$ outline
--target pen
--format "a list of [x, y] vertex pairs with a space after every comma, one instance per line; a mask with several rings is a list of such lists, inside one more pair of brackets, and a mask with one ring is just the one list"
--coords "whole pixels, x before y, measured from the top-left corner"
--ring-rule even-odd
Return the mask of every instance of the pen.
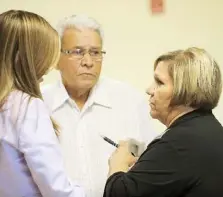
[[[105, 141], [114, 146], [117, 148], [120, 146], [112, 140], [105, 136], [101, 135], [100, 135]], [[131, 152], [132, 155], [135, 156], [134, 153]]]
[[107, 137], [102, 135], [100, 135], [105, 141], [114, 146], [118, 148], [119, 146], [119, 145]]

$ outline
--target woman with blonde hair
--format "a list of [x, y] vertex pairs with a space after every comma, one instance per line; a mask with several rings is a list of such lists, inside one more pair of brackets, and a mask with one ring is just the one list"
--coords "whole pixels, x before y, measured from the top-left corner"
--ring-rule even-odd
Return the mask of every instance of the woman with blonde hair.
[[38, 15], [30, 12], [18, 10], [11, 10], [0, 14], [0, 197], [13, 197], [17, 196], [30, 197], [84, 197], [83, 189], [77, 185], [70, 182], [65, 172], [63, 161], [57, 137], [58, 133], [57, 125], [52, 120], [44, 105], [40, 91], [39, 83], [42, 79], [43, 75], [47, 73], [51, 68], [57, 64], [60, 54], [60, 43], [58, 34], [45, 19]]
[[222, 126], [211, 111], [217, 106], [222, 90], [222, 81], [220, 68], [214, 59], [203, 49], [193, 47], [185, 50], [178, 50], [161, 55], [155, 62], [154, 69], [154, 80], [147, 92], [149, 96], [150, 112], [152, 118], [157, 119], [167, 127], [166, 131], [159, 137], [149, 144], [147, 148], [137, 161], [129, 152], [127, 142], [121, 142], [119, 147], [110, 158], [109, 165], [109, 177], [105, 188], [104, 197], [223, 197], [223, 130]]

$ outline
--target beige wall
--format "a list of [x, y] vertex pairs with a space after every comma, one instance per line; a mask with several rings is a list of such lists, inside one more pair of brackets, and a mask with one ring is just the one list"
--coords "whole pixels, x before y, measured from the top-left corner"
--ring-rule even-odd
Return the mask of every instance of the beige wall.
[[[107, 52], [104, 63], [103, 74], [126, 81], [130, 83], [142, 91], [144, 90], [152, 79], [152, 69], [154, 59], [160, 54], [169, 50], [193, 46], [205, 47], [216, 59], [223, 69], [223, 58], [222, 54], [223, 36], [223, 15], [222, 11], [223, 5], [223, 0], [166, 0], [166, 11], [164, 15], [154, 16], [151, 15], [148, 8], [148, 0], [54, 0], [0, 0], [0, 12], [10, 9], [23, 9], [35, 12], [43, 16], [55, 25], [60, 18], [67, 15], [76, 14], [87, 14], [96, 18], [102, 24], [105, 34], [105, 48]], [[219, 106], [214, 112], [223, 124], [223, 103], [221, 98]], [[56, 80], [57, 75], [54, 71], [45, 78], [45, 84]], [[159, 123], [155, 122], [156, 131], [160, 131], [164, 128]]]

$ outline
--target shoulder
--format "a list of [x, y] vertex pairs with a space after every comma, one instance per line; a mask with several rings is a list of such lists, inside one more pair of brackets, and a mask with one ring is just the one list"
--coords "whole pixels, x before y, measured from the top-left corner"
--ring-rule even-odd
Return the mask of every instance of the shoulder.
[[222, 125], [218, 122], [214, 115], [210, 112], [203, 112], [199, 110], [193, 112], [189, 113], [182, 117], [176, 120], [176, 124], [175, 122], [171, 128], [170, 126], [169, 132], [166, 132], [165, 137], [170, 139], [175, 138], [179, 138], [179, 140], [183, 139], [184, 140], [188, 138], [199, 140], [204, 137], [208, 139], [210, 136], [212, 140], [214, 135], [215, 137], [217, 133], [220, 130], [223, 136], [222, 130], [223, 131]]
[[32, 97], [31, 99], [30, 97], [30, 100], [28, 104], [26, 118], [30, 119], [32, 118], [36, 118], [37, 116], [40, 117], [49, 117], [50, 115], [45, 104], [42, 99], [38, 98], [36, 98]]
[[49, 117], [49, 115], [46, 110], [44, 103], [42, 100], [38, 98], [34, 98], [27, 94], [21, 91], [16, 90], [12, 92], [11, 92], [7, 99], [7, 100], [3, 107], [3, 111], [1, 112], [0, 121], [3, 119], [4, 120], [6, 124], [4, 128], [5, 135], [7, 135], [9, 140], [12, 144], [16, 144], [16, 139], [17, 134], [23, 126], [27, 121], [31, 120], [35, 122], [40, 118], [38, 117]]
[[53, 97], [55, 92], [57, 91], [58, 88], [59, 90], [59, 82], [55, 82], [51, 84], [47, 84], [43, 85], [40, 87], [42, 95], [44, 99], [44, 100], [48, 98]]
[[29, 95], [26, 93], [19, 91], [15, 91], [10, 95], [9, 100], [13, 101], [13, 104], [12, 104], [10, 109], [12, 110], [13, 114], [17, 114], [20, 118], [31, 119], [29, 118], [34, 118], [41, 113], [41, 115], [45, 115], [43, 114], [49, 115], [46, 109], [46, 107], [42, 99], [33, 97]]
[[10, 95], [8, 101], [7, 100], [8, 109], [10, 109], [15, 114], [19, 114], [17, 115], [22, 116], [26, 114], [27, 113], [29, 113], [29, 117], [35, 114], [39, 111], [45, 111], [46, 107], [42, 99], [33, 97], [28, 94], [21, 91], [13, 91]]
[[132, 85], [126, 82], [110, 78], [106, 77], [101, 77], [100, 79], [100, 83], [103, 85], [105, 85], [113, 89], [110, 89], [115, 92], [115, 91], [121, 93], [119, 94], [124, 94], [126, 93], [138, 96], [143, 95], [139, 90]]
[[102, 87], [108, 91], [109, 95], [111, 95], [114, 100], [118, 99], [120, 103], [122, 101], [126, 103], [133, 103], [131, 102], [137, 103], [146, 102], [146, 94], [137, 89], [137, 88], [126, 82], [121, 81], [113, 79], [106, 77], [101, 77], [100, 81], [99, 82]]
[[58, 81], [56, 82], [55, 82], [51, 84], [42, 85], [41, 87], [41, 91], [44, 103], [45, 103], [48, 110], [48, 111], [52, 111], [53, 110], [54, 102], [55, 104], [55, 99], [57, 99], [60, 95], [61, 97], [61, 93], [60, 90], [61, 92], [60, 82]]
[[215, 145], [218, 140], [215, 138], [219, 138], [223, 140], [223, 134], [219, 135], [216, 134], [215, 127], [216, 126], [212, 125], [213, 127], [212, 128], [202, 121], [197, 118], [198, 119], [189, 120], [185, 123], [183, 123], [172, 128], [163, 135], [162, 138], [163, 140], [168, 142], [179, 154], [189, 157], [191, 157], [191, 155], [198, 155], [207, 150], [208, 149], [212, 149], [212, 147], [207, 148], [207, 144], [211, 144]]

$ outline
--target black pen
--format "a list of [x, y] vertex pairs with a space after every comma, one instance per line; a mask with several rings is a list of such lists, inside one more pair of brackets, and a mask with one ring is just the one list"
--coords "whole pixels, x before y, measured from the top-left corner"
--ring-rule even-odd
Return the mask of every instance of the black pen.
[[100, 135], [105, 141], [114, 146], [117, 148], [119, 147], [119, 145], [107, 137], [102, 135]]
[[[100, 135], [105, 141], [114, 146], [117, 148], [119, 147], [119, 144], [116, 143], [112, 140], [105, 136], [101, 135]], [[135, 156], [134, 153], [131, 152], [132, 155]]]

